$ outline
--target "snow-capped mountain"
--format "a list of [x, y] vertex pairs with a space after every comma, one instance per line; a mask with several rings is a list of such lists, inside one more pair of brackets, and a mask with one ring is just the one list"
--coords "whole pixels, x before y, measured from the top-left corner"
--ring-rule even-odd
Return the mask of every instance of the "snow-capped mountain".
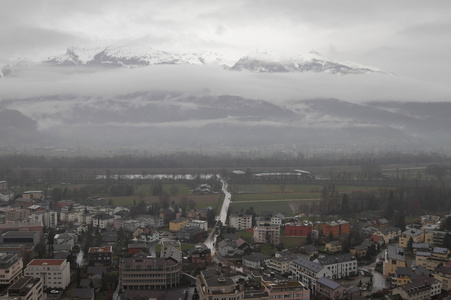
[[109, 46], [105, 48], [99, 49], [68, 48], [66, 54], [49, 58], [43, 62], [58, 65], [97, 65], [113, 67], [122, 67], [129, 68], [153, 65], [166, 64], [193, 64], [222, 63], [222, 59], [220, 55], [210, 52], [186, 53], [173, 53], [154, 49], [149, 47], [145, 47], [125, 44], [127, 45], [121, 45]]
[[357, 74], [373, 72], [382, 72], [380, 69], [373, 67], [361, 65], [353, 62], [338, 62], [330, 60], [316, 53], [310, 53], [293, 57], [284, 57], [274, 55], [268, 52], [258, 50], [241, 58], [232, 66], [231, 70], [258, 72], [320, 72], [338, 74]]
[[124, 68], [130, 68], [154, 65], [169, 64], [191, 64], [198, 65], [215, 63], [223, 66], [227, 69], [238, 71], [265, 72], [319, 72], [337, 74], [358, 74], [374, 72], [382, 72], [380, 69], [351, 62], [341, 62], [333, 61], [315, 53], [311, 53], [295, 56], [297, 57], [286, 57], [274, 55], [267, 52], [258, 50], [251, 53], [230, 64], [231, 67], [227, 67], [226, 60], [221, 54], [210, 52], [180, 53], [176, 53], [154, 49], [150, 47], [136, 44], [123, 44], [121, 45], [114, 45], [103, 48], [88, 49], [78, 48], [68, 48], [66, 53], [62, 55], [49, 58], [43, 62], [58, 65], [92, 65]]

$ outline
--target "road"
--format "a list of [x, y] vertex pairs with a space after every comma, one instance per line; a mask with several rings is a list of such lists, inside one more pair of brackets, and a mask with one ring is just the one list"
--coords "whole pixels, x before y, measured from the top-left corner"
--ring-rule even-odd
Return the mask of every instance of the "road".
[[[231, 200], [231, 194], [227, 191], [228, 185], [227, 183], [223, 178], [219, 177], [223, 185], [222, 190], [225, 196], [221, 210], [217, 220], [222, 222], [222, 224], [225, 224], [227, 215], [227, 213]], [[216, 237], [215, 230], [212, 230], [207, 238], [204, 242], [205, 245], [211, 250], [211, 254], [214, 255], [215, 253]]]

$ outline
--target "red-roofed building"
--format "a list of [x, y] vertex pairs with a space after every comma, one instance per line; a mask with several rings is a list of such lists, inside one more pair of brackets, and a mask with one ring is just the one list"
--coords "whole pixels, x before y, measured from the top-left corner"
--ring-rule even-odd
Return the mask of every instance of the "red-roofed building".
[[111, 264], [112, 260], [112, 246], [106, 246], [102, 247], [90, 247], [88, 253], [88, 260], [93, 262], [97, 264], [107, 265]]
[[43, 283], [44, 289], [50, 288], [55, 289], [65, 289], [70, 283], [70, 265], [68, 261], [64, 259], [34, 259], [29, 263], [24, 271], [24, 276], [32, 276], [35, 278], [41, 278]]
[[372, 241], [378, 244], [380, 245], [378, 246], [381, 246], [385, 244], [385, 241], [382, 236], [376, 235], [373, 234], [370, 239]]

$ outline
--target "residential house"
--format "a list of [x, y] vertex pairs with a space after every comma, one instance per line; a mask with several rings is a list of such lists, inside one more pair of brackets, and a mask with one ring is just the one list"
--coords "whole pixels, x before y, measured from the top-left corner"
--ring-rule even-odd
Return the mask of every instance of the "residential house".
[[242, 257], [242, 265], [250, 269], [259, 269], [265, 266], [267, 261], [272, 257], [262, 253], [252, 253], [254, 254], [247, 255]]
[[358, 245], [350, 248], [350, 253], [356, 257], [360, 259], [360, 258], [364, 258], [366, 256], [368, 251], [368, 247], [365, 245]]
[[181, 228], [185, 227], [190, 220], [187, 218], [181, 217], [181, 218], [173, 220], [172, 219], [169, 223], [169, 230], [172, 232], [178, 232]]
[[105, 246], [103, 247], [90, 247], [88, 253], [88, 260], [93, 262], [97, 264], [108, 265], [110, 265], [112, 261], [112, 255], [113, 249], [112, 251], [112, 246]]
[[92, 219], [93, 223], [92, 223], [94, 228], [97, 228], [104, 229], [110, 226], [113, 226], [114, 222], [114, 217], [111, 215], [102, 213], [100, 214], [94, 215]]
[[154, 228], [144, 228], [143, 232], [139, 235], [141, 241], [146, 242], [152, 242], [159, 241], [160, 239], [160, 233]]
[[399, 247], [396, 245], [388, 245], [388, 247], [385, 251], [385, 253], [383, 265], [383, 272], [384, 276], [394, 276], [398, 267], [406, 267], [406, 264], [405, 253], [404, 249]]
[[338, 253], [342, 251], [342, 243], [339, 241], [330, 241], [325, 244], [325, 250], [331, 253]]
[[421, 277], [417, 277], [413, 279], [413, 281], [403, 285], [397, 287], [392, 290], [392, 295], [401, 295], [402, 299], [411, 300], [423, 300], [431, 299], [441, 293], [441, 282], [434, 278], [422, 276]]
[[201, 243], [197, 244], [196, 244], [194, 248], [189, 250], [188, 255], [188, 259], [192, 265], [197, 266], [204, 266], [210, 263], [212, 257], [211, 256], [211, 250], [205, 245]]
[[349, 222], [343, 220], [339, 220], [337, 221], [327, 222], [323, 224], [323, 234], [324, 236], [328, 236], [332, 233], [334, 237], [339, 237], [344, 234], [349, 234], [350, 232], [350, 226]]
[[403, 232], [401, 236], [399, 238], [399, 247], [403, 248], [407, 248], [408, 246], [409, 240], [412, 239], [412, 243], [423, 243], [424, 241], [424, 237], [425, 235], [423, 230], [412, 228]]
[[433, 273], [433, 277], [438, 280], [442, 283], [442, 287], [441, 288], [446, 291], [451, 291], [451, 266], [441, 266], [437, 268], [436, 268]]
[[196, 226], [186, 226], [182, 228], [177, 232], [177, 236], [180, 241], [186, 242], [190, 242], [194, 243], [203, 241], [206, 237], [207, 236], [207, 232], [201, 228]]
[[301, 252], [309, 256], [309, 257], [318, 256], [318, 248], [311, 244], [310, 245], [306, 245], [302, 247], [301, 248]]
[[400, 236], [401, 236], [401, 229], [397, 227], [384, 227], [386, 228], [381, 228], [372, 234], [375, 235], [383, 237], [385, 244], [387, 244], [394, 241]]

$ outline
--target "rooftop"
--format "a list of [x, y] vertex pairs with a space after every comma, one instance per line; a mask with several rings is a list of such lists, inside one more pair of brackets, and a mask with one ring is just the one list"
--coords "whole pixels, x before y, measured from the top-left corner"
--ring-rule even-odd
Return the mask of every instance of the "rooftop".
[[54, 266], [59, 266], [66, 262], [66, 260], [64, 259], [34, 259], [27, 265], [30, 266], [43, 266], [41, 265], [47, 266], [45, 265]]
[[326, 277], [322, 277], [317, 280], [317, 283], [319, 283], [333, 290], [334, 290], [341, 286], [341, 284], [337, 283], [337, 282], [330, 279]]

